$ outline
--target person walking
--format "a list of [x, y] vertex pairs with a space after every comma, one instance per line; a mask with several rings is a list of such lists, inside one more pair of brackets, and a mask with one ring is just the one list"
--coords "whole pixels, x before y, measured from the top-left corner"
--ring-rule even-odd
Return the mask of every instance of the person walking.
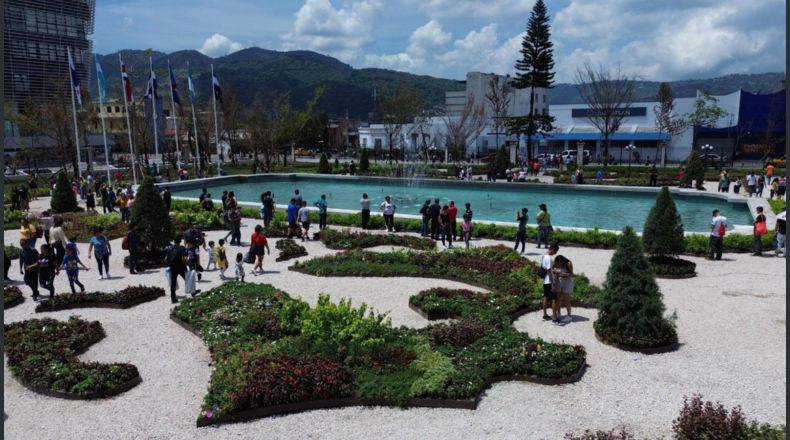
[[326, 195], [322, 194], [319, 200], [313, 204], [318, 208], [319, 216], [319, 231], [323, 230], [326, 226], [327, 212], [327, 208]]
[[129, 221], [129, 210], [128, 206], [129, 200], [125, 192], [120, 192], [120, 195], [118, 199], [119, 210], [121, 215], [121, 222], [125, 223]]
[[49, 233], [50, 239], [50, 243], [52, 246], [55, 253], [55, 262], [62, 262], [65, 255], [65, 248], [67, 241], [66, 235], [63, 226], [64, 222], [63, 218], [59, 216], [55, 216], [53, 220], [53, 225], [50, 229]]
[[232, 245], [241, 246], [241, 230], [240, 232], [241, 224], [241, 214], [238, 208], [234, 208], [230, 210], [228, 217], [231, 230], [231, 237], [230, 244]]
[[[450, 224], [449, 208], [448, 205], [444, 205], [441, 210], [438, 219], [440, 230], [442, 245], [447, 247], [452, 248], [452, 243], [453, 239]], [[446, 243], [446, 238], [449, 243], [449, 247]]]
[[518, 224], [518, 227], [515, 241], [514, 250], [518, 250], [519, 242], [521, 245], [521, 253], [523, 254], [525, 250], [526, 238], [526, 230], [528, 218], [528, 209], [525, 207], [519, 211], [517, 210], [515, 214], [515, 220]]
[[139, 256], [141, 245], [141, 240], [140, 235], [137, 231], [136, 224], [130, 223], [127, 234], [124, 240], [126, 241], [127, 249], [129, 253], [128, 260], [128, 265], [130, 274], [136, 274], [142, 271], [139, 264]]
[[23, 217], [20, 222], [20, 238], [26, 240], [28, 246], [35, 249], [36, 242], [40, 235], [43, 236], [37, 229], [34, 225], [30, 223], [28, 219]]
[[361, 226], [363, 230], [367, 230], [369, 226], [370, 216], [370, 207], [371, 201], [368, 197], [367, 193], [363, 193], [361, 200], [360, 198], [361, 218]]
[[469, 249], [469, 240], [470, 242], [473, 226], [471, 216], [464, 215], [461, 227], [462, 236], [465, 243], [466, 249]]
[[297, 200], [292, 197], [287, 208], [287, 216], [288, 228], [287, 237], [291, 238], [295, 236], [302, 236], [297, 223], [298, 219], [299, 206], [297, 206]]
[[755, 193], [757, 197], [762, 197], [763, 192], [764, 190], [765, 182], [765, 178], [761, 175], [757, 177], [757, 185]]
[[[543, 279], [543, 298], [542, 302], [543, 320], [550, 320], [556, 324], [563, 325], [559, 319], [559, 310], [556, 299], [556, 294], [552, 288], [552, 277], [551, 270], [554, 262], [554, 258], [559, 248], [555, 243], [548, 246], [545, 254], [541, 257], [541, 261], [538, 273]], [[553, 312], [551, 317], [546, 313], [549, 306]]]
[[229, 266], [225, 246], [224, 248], [225, 243], [224, 239], [218, 239], [218, 246], [212, 249], [213, 254], [214, 252], [216, 265], [220, 272], [220, 278], [225, 280], [225, 272]]
[[776, 241], [775, 256], [777, 257], [781, 256], [786, 257], [786, 209], [777, 215], [776, 220], [775, 230], [776, 236]]
[[67, 248], [64, 256], [60, 263], [62, 269], [65, 269], [72, 294], [76, 294], [75, 284], [80, 287], [80, 293], [85, 293], [85, 286], [79, 281], [79, 269], [80, 265], [86, 271], [90, 269], [83, 264], [78, 255], [71, 248]]
[[757, 213], [753, 223], [753, 229], [755, 252], [751, 255], [758, 256], [762, 255], [762, 236], [768, 234], [767, 225], [767, 221], [765, 216], [763, 213], [763, 207], [759, 205], [756, 209]]
[[396, 211], [397, 207], [391, 200], [390, 196], [388, 194], [385, 198], [384, 202], [381, 203], [379, 207], [383, 215], [386, 227], [388, 232], [395, 232], [394, 223], [394, 215]]
[[96, 198], [93, 189], [88, 189], [88, 191], [86, 197], [86, 209], [87, 211], [92, 213], [96, 213]]
[[38, 283], [39, 279], [37, 265], [39, 254], [37, 250], [29, 245], [27, 240], [23, 238], [20, 241], [20, 248], [21, 248], [19, 261], [20, 273], [23, 277], [24, 283], [32, 290], [32, 297], [35, 302], [38, 299], [39, 295]]
[[107, 206], [108, 212], [112, 213], [116, 212], [115, 210], [115, 206], [117, 202], [117, 197], [115, 192], [112, 188], [108, 188], [108, 193]]
[[539, 207], [540, 211], [536, 218], [538, 224], [537, 241], [537, 248], [541, 248], [541, 243], [544, 243], [547, 248], [549, 244], [550, 236], [553, 228], [551, 224], [551, 215], [547, 212], [547, 208], [545, 204], [540, 204]]
[[[572, 262], [562, 255], [557, 255], [554, 259], [551, 267], [552, 283], [552, 290], [557, 294], [557, 318], [560, 323], [566, 324], [572, 321], [571, 304], [570, 298], [573, 291], [573, 275], [574, 271]], [[561, 309], [564, 304], [568, 315], [561, 317]]]
[[254, 275], [259, 269], [262, 274], [263, 272], [262, 266], [265, 253], [270, 255], [270, 250], [266, 234], [265, 234], [261, 225], [256, 225], [255, 229], [251, 237], [250, 251], [256, 258], [256, 262], [252, 271]]
[[431, 223], [431, 239], [438, 240], [439, 230], [439, 216], [441, 211], [440, 200], [439, 198], [435, 198], [433, 203], [430, 207], [429, 212]]
[[236, 256], [234, 267], [235, 277], [236, 281], [244, 282], [245, 274], [244, 267], [243, 254], [239, 252]]
[[741, 180], [739, 176], [735, 176], [733, 184], [733, 193], [735, 194], [739, 194], [742, 184]]
[[264, 227], [268, 228], [270, 225], [273, 219], [275, 208], [275, 201], [273, 195], [270, 191], [266, 191], [262, 200], [263, 210], [264, 216], [263, 214]]
[[169, 186], [166, 186], [163, 191], [161, 195], [163, 201], [165, 205], [166, 211], [167, 212], [169, 213], [171, 209], [172, 197]]
[[302, 241], [309, 240], [309, 236], [308, 232], [311, 224], [310, 217], [310, 213], [306, 201], [301, 201], [301, 207], [298, 212], [298, 217], [300, 222], [303, 229], [301, 237]]
[[450, 223], [450, 228], [453, 236], [453, 240], [457, 241], [457, 218], [458, 210], [454, 202], [452, 199], [449, 203], [448, 211]]
[[756, 191], [757, 180], [755, 176], [753, 171], [751, 171], [747, 177], [747, 185], [748, 193], [749, 197], [752, 197]]
[[429, 234], [430, 208], [430, 200], [426, 199], [424, 203], [420, 209], [419, 213], [422, 217], [421, 228], [421, 236], [426, 238]]
[[35, 264], [39, 277], [39, 285], [50, 292], [50, 299], [54, 298], [54, 279], [59, 266], [55, 261], [51, 246], [48, 244], [42, 244], [37, 262]]
[[176, 237], [172, 245], [168, 246], [165, 252], [165, 259], [164, 261], [167, 267], [167, 272], [170, 283], [171, 303], [176, 304], [178, 300], [175, 293], [178, 275], [182, 278], [186, 285], [186, 279], [187, 259], [186, 250], [181, 244], [181, 237]]
[[99, 274], [98, 280], [110, 279], [109, 264], [109, 259], [111, 255], [111, 246], [109, 241], [100, 227], [95, 227], [90, 241], [88, 253], [88, 259], [91, 259], [92, 254], [96, 258]]
[[720, 211], [717, 209], [712, 210], [712, 219], [710, 225], [710, 239], [709, 244], [708, 259], [714, 260], [721, 260], [723, 251], [723, 239], [726, 233], [727, 221], [726, 217], [720, 215]]

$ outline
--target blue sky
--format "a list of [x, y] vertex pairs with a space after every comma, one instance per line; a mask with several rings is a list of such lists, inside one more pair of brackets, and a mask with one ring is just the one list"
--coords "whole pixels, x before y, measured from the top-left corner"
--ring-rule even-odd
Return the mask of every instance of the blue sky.
[[[511, 73], [534, 0], [310, 0], [286, 1], [225, 0], [98, 0], [96, 8], [96, 29], [92, 37], [97, 53], [110, 53], [122, 49], [154, 49], [166, 52], [193, 48], [215, 58], [252, 45], [275, 50], [308, 49], [335, 57], [356, 67], [378, 67], [461, 80], [467, 71]], [[785, 72], [786, 57], [785, 0], [575, 0], [546, 0], [555, 48], [556, 81], [572, 83], [576, 69], [585, 62], [621, 65], [624, 71], [655, 81], [712, 77], [732, 73]]]

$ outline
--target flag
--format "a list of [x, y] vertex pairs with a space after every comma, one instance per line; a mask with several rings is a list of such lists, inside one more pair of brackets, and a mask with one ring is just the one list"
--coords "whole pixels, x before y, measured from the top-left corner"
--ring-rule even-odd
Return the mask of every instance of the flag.
[[220, 85], [218, 79], [215, 75], [212, 75], [214, 93], [215, 99], [221, 103], [223, 102], [222, 99], [222, 93]]
[[125, 64], [121, 60], [121, 70], [126, 100], [127, 103], [131, 103], [133, 99], [132, 87], [130, 78], [127, 72]]
[[69, 68], [73, 90], [76, 98], [77, 103], [82, 107], [79, 78], [78, 77], [72, 57], [71, 53], [70, 48], [67, 48]]
[[99, 91], [99, 95], [100, 103], [106, 102], [106, 83], [102, 68], [99, 62], [98, 56], [99, 55], [95, 54], [95, 59], [97, 79]]
[[169, 77], [171, 89], [173, 100], [180, 108], [181, 106], [180, 98], [177, 89], [177, 84], [171, 66], [168, 60], [168, 65]]
[[159, 99], [157, 81], [155, 73], [153, 69], [151, 69], [149, 77], [148, 85], [147, 90], [145, 96], [146, 99]]
[[191, 104], [194, 108], [195, 102], [195, 90], [193, 81], [191, 75], [191, 68], [188, 63], [188, 90]]

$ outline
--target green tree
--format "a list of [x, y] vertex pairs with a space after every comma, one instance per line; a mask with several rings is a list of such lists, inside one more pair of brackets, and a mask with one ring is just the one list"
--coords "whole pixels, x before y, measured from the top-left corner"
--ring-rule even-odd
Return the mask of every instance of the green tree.
[[667, 187], [665, 185], [658, 194], [654, 205], [650, 211], [643, 229], [642, 239], [646, 254], [654, 256], [669, 256], [673, 257], [683, 252], [685, 247], [683, 226], [681, 217]]
[[318, 167], [318, 173], [321, 174], [332, 174], [332, 169], [327, 158], [326, 153], [322, 153], [320, 159]]
[[643, 252], [642, 244], [631, 226], [626, 226], [619, 238], [615, 252], [612, 258], [598, 303], [599, 316], [594, 325], [596, 333], [606, 341], [636, 348], [645, 348], [666, 346], [677, 342], [677, 334], [673, 323], [663, 317], [665, 308], [662, 299], [662, 295], [655, 280], [654, 272]]
[[73, 193], [71, 185], [65, 171], [61, 170], [58, 174], [56, 185], [51, 198], [51, 208], [52, 212], [56, 213], [75, 212], [79, 210], [78, 203], [75, 194]]
[[504, 178], [507, 170], [511, 165], [507, 147], [500, 147], [497, 152], [495, 159], [495, 165], [498, 178]]
[[368, 149], [364, 147], [363, 147], [360, 155], [359, 170], [360, 174], [365, 174], [369, 172], [370, 164], [369, 165]]
[[173, 239], [174, 231], [169, 214], [161, 197], [155, 188], [151, 177], [145, 177], [136, 195], [131, 214], [130, 224], [136, 226], [144, 247], [142, 254], [152, 256], [161, 253], [168, 244]]
[[669, 140], [663, 140], [658, 143], [656, 157], [663, 168], [665, 166], [667, 146], [676, 135], [682, 132], [686, 129], [686, 122], [684, 118], [680, 117], [676, 117], [674, 112], [675, 102], [672, 88], [669, 83], [664, 82], [660, 83], [656, 98], [658, 103], [654, 106], [653, 110], [655, 117], [655, 125], [660, 137], [663, 132], [669, 136]]
[[543, 0], [537, 0], [530, 15], [525, 36], [522, 41], [521, 58], [515, 63], [516, 75], [512, 85], [518, 89], [530, 89], [530, 103], [529, 114], [521, 117], [511, 118], [508, 122], [508, 127], [510, 132], [517, 135], [523, 133], [527, 135], [527, 159], [532, 160], [532, 139], [535, 134], [553, 130], [554, 117], [542, 112], [536, 113], [534, 108], [536, 103], [535, 88], [541, 88], [548, 89], [553, 87], [554, 77], [553, 44], [550, 39], [551, 34], [548, 14]]
[[705, 91], [695, 99], [693, 111], [685, 114], [685, 121], [687, 125], [693, 127], [693, 145], [697, 144], [697, 131], [699, 127], [704, 127], [708, 128], [716, 126], [719, 119], [727, 117], [729, 113], [718, 105], [719, 100], [707, 91]]
[[694, 181], [696, 185], [696, 189], [700, 190], [704, 189], [703, 182], [704, 184], [704, 166], [698, 152], [692, 151], [691, 155], [688, 157], [683, 184], [689, 188]]

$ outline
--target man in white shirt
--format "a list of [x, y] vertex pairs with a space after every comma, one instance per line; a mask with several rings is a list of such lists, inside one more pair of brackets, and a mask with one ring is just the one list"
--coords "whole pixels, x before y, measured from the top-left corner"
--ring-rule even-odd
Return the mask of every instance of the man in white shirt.
[[397, 208], [395, 204], [391, 202], [391, 199], [389, 195], [387, 195], [384, 202], [381, 203], [379, 207], [383, 215], [388, 232], [395, 232], [394, 227], [394, 214]]
[[756, 176], [755, 176], [753, 170], [747, 177], [747, 186], [749, 197], [752, 197], [756, 190], [757, 180]]
[[720, 215], [720, 211], [716, 209], [712, 213], [712, 219], [710, 225], [710, 233], [709, 252], [708, 259], [721, 260], [723, 251], [723, 239], [726, 232], [727, 222], [726, 217]]

